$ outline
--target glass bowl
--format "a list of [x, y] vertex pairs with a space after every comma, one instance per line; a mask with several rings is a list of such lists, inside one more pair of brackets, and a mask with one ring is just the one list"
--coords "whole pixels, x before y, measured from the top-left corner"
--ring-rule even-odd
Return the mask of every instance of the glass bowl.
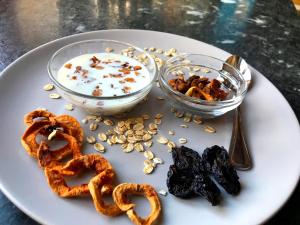
[[[220, 116], [229, 111], [234, 109], [241, 104], [247, 91], [247, 84], [240, 72], [232, 66], [221, 60], [210, 56], [199, 54], [182, 54], [169, 59], [161, 69], [160, 73], [159, 82], [161, 88], [165, 95], [170, 99], [169, 103], [175, 108], [184, 112], [188, 112], [199, 115], [204, 118], [212, 118]], [[210, 79], [218, 79], [221, 83], [221, 89], [229, 93], [228, 94], [225, 100], [201, 100], [203, 99], [188, 96], [172, 88], [168, 82], [171, 79], [176, 79], [180, 73], [183, 73], [186, 80], [192, 75], [196, 75], [206, 77]]]
[[[55, 52], [48, 64], [48, 73], [50, 78], [56, 87], [59, 94], [69, 102], [87, 111], [88, 113], [96, 115], [113, 115], [129, 111], [131, 109], [138, 103], [144, 99], [151, 89], [157, 77], [157, 70], [156, 63], [148, 53], [141, 49], [130, 44], [112, 40], [96, 39], [92, 40], [81, 41], [67, 45]], [[97, 96], [89, 95], [77, 92], [68, 88], [59, 82], [57, 78], [59, 69], [69, 60], [73, 58], [84, 54], [99, 53], [106, 52], [107, 47], [113, 49], [113, 53], [120, 54], [130, 54], [128, 56], [140, 61], [142, 60], [150, 75], [150, 82], [142, 89], [125, 95], [115, 96]], [[125, 50], [130, 48], [130, 52]]]

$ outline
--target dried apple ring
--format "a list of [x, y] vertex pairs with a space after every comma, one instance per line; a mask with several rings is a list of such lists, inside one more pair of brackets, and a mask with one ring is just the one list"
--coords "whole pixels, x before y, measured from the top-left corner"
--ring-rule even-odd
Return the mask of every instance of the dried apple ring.
[[[62, 163], [58, 160], [55, 157], [55, 151], [50, 151], [50, 149], [46, 142], [42, 141], [37, 152], [37, 157], [40, 167], [44, 168], [48, 167], [52, 168], [56, 166], [61, 166], [62, 168]], [[73, 158], [76, 158], [81, 156], [80, 146], [78, 144], [75, 138], [74, 137], [59, 131], [58, 133], [57, 131], [56, 137], [68, 141], [68, 144], [63, 148], [68, 148], [70, 149], [72, 154], [73, 154]]]
[[116, 216], [122, 213], [122, 211], [115, 203], [111, 204], [106, 204], [103, 199], [103, 195], [111, 195], [113, 191], [113, 188], [112, 183], [115, 176], [115, 174], [111, 169], [107, 169], [91, 179], [88, 185], [89, 190], [93, 199], [94, 205], [97, 211], [105, 215], [110, 216]]
[[35, 122], [34, 119], [39, 118], [45, 118], [43, 119], [47, 120], [51, 117], [55, 117], [56, 116], [55, 114], [48, 111], [46, 110], [38, 109], [33, 111], [29, 113], [27, 113], [24, 117], [24, 123], [29, 126], [33, 124]]
[[43, 141], [40, 144], [39, 149], [37, 151], [37, 156], [40, 167], [44, 168], [45, 167], [54, 167], [59, 165], [58, 161], [53, 159], [50, 149], [47, 143]]
[[[113, 198], [118, 207], [123, 211], [127, 211], [126, 212], [129, 218], [134, 224], [139, 225], [151, 225], [158, 217], [160, 213], [161, 209], [159, 198], [155, 190], [151, 185], [145, 184], [140, 184], [124, 183], [119, 185], [114, 189], [113, 194]], [[130, 202], [128, 198], [129, 193], [130, 194], [137, 195], [144, 195], [148, 200], [150, 204], [151, 210], [150, 214], [145, 218], [142, 218], [138, 216], [134, 209], [135, 205], [135, 204]]]
[[[51, 121], [58, 126], [60, 126], [64, 128], [67, 128], [68, 132], [67, 133], [75, 137], [79, 143], [81, 145], [83, 141], [83, 130], [79, 123], [74, 117], [67, 115], [61, 115], [57, 116], [53, 113], [50, 112], [46, 110], [38, 110], [40, 109], [32, 111], [24, 116], [24, 123], [29, 126], [38, 121], [37, 121], [34, 121], [34, 119], [39, 118], [43, 118], [43, 119], [39, 121]], [[40, 134], [44, 135], [48, 135], [50, 133], [41, 129]]]
[[49, 185], [54, 192], [61, 197], [75, 197], [91, 193], [89, 191], [88, 184], [84, 184], [78, 185], [71, 187], [68, 186], [65, 180], [64, 176], [71, 176], [76, 175], [86, 169], [91, 169], [95, 171], [97, 175], [104, 171], [108, 169], [112, 170], [112, 166], [110, 164], [105, 158], [98, 154], [91, 154], [87, 155], [83, 155], [77, 158], [75, 158], [69, 161], [61, 168], [45, 168], [44, 171]]
[[53, 118], [57, 123], [59, 125], [57, 126], [66, 127], [68, 128], [68, 132], [65, 132], [75, 137], [80, 145], [83, 143], [84, 132], [80, 124], [74, 117], [67, 115], [60, 115]]
[[[36, 121], [38, 122], [34, 122], [30, 127], [29, 126], [23, 135], [21, 141], [22, 144], [25, 149], [28, 153], [30, 155], [35, 158], [37, 158], [37, 151], [40, 145], [36, 142], [36, 138], [39, 133], [43, 130], [47, 129], [49, 127], [56, 126], [50, 121]], [[69, 145], [71, 143], [68, 143], [68, 144], [59, 149], [55, 151], [51, 151], [52, 157], [56, 160], [60, 160], [66, 156], [71, 154], [72, 150]], [[63, 132], [58, 131], [56, 136], [60, 138], [63, 138], [70, 142], [71, 136], [69, 137], [62, 135]], [[68, 129], [64, 127], [64, 131], [68, 132]], [[76, 141], [77, 143], [77, 139], [75, 139]]]

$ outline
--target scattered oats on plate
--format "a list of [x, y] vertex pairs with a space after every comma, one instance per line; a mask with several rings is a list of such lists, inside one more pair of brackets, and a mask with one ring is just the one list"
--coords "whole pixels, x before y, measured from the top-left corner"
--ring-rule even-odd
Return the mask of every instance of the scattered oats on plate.
[[161, 136], [157, 138], [157, 142], [161, 144], [167, 144], [169, 140], [166, 138], [162, 136]]
[[69, 103], [65, 105], [64, 108], [69, 111], [75, 110], [74, 109], [74, 108], [73, 104]]
[[58, 94], [56, 93], [51, 93], [50, 95], [49, 93], [49, 98], [54, 99], [58, 99], [62, 97]]
[[93, 136], [87, 136], [86, 139], [89, 144], [94, 144], [96, 142], [96, 138]]
[[48, 84], [47, 84], [43, 86], [43, 90], [48, 91], [53, 90], [54, 89], [54, 85], [50, 83]]
[[179, 143], [182, 144], [186, 144], [187, 143], [187, 139], [185, 138], [179, 138]]
[[100, 143], [95, 143], [94, 145], [94, 149], [99, 152], [102, 153], [106, 152], [105, 151], [105, 147]]
[[163, 196], [167, 196], [168, 192], [162, 189], [158, 191], [159, 194]]
[[204, 128], [204, 131], [210, 133], [215, 133], [216, 131], [216, 129], [210, 126], [206, 125]]
[[149, 174], [153, 172], [154, 168], [152, 165], [149, 165], [145, 166], [143, 170], [144, 174]]

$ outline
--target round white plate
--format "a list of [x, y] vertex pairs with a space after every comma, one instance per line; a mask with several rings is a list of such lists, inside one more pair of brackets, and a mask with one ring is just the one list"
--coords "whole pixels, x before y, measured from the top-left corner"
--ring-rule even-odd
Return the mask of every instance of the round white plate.
[[[184, 37], [171, 34], [150, 31], [130, 30], [110, 30], [85, 33], [67, 37], [54, 41], [34, 49], [17, 60], [3, 71], [0, 78], [0, 113], [1, 117], [0, 152], [0, 188], [10, 200], [31, 217], [43, 224], [59, 225], [72, 224], [90, 225], [95, 224], [109, 225], [120, 224], [132, 224], [125, 214], [116, 218], [109, 218], [97, 213], [91, 201], [90, 197], [77, 199], [62, 199], [55, 195], [48, 186], [42, 170], [38, 166], [35, 160], [28, 156], [20, 143], [20, 138], [25, 129], [22, 115], [39, 107], [44, 107], [57, 114], [68, 113], [75, 116], [79, 121], [86, 115], [77, 109], [72, 112], [64, 111], [65, 100], [48, 99], [48, 93], [42, 90], [43, 85], [49, 82], [46, 66], [51, 55], [58, 49], [67, 44], [82, 40], [99, 38], [112, 39], [128, 42], [141, 47], [148, 47], [152, 46], [167, 49], [174, 47], [180, 51], [207, 54], [224, 60], [229, 54], [219, 49], [201, 42]], [[205, 224], [219, 225], [224, 224], [257, 224], [263, 222], [278, 210], [286, 201], [294, 189], [299, 177], [300, 167], [300, 139], [299, 124], [292, 110], [285, 99], [273, 85], [256, 70], [252, 69], [254, 84], [243, 104], [245, 130], [247, 135], [247, 139], [254, 161], [254, 168], [248, 172], [238, 172], [242, 186], [242, 191], [237, 197], [233, 197], [223, 192], [224, 201], [221, 206], [213, 207], [202, 198], [183, 200], [170, 195], [161, 198], [163, 212], [158, 224], [186, 225]], [[159, 112], [166, 114], [160, 127], [160, 133], [177, 142], [178, 138], [185, 136], [188, 140], [187, 146], [194, 148], [201, 153], [204, 148], [215, 144], [222, 145], [228, 148], [231, 132], [232, 117], [231, 113], [215, 120], [205, 122], [217, 128], [217, 133], [211, 134], [203, 132], [203, 125], [197, 126], [192, 123], [188, 129], [179, 127], [183, 122], [171, 113], [166, 101], [158, 101], [155, 96], [162, 95], [159, 88], [155, 87], [150, 94], [149, 101], [138, 106], [132, 114], [140, 114], [146, 112], [152, 115]], [[137, 152], [126, 154], [121, 151], [119, 146], [110, 147], [105, 156], [113, 165], [117, 173], [119, 182], [151, 183], [157, 190], [163, 189], [167, 190], [165, 183], [168, 167], [172, 160], [165, 146], [155, 143], [152, 148], [154, 153], [166, 161], [164, 165], [158, 167], [152, 175], [144, 175], [142, 171], [144, 156]], [[138, 201], [140, 211], [148, 212], [144, 201]], [[92, 146], [84, 145], [84, 153], [94, 152]], [[170, 129], [177, 131], [173, 138], [167, 134]], [[102, 124], [99, 131], [107, 128]], [[89, 133], [86, 125], [85, 132]]]

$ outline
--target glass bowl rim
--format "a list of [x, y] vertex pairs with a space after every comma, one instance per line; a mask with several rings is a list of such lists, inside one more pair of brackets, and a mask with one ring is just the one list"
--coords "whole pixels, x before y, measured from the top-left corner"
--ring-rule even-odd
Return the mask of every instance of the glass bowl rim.
[[[167, 60], [163, 66], [162, 70], [160, 72], [160, 80], [164, 87], [165, 88], [174, 95], [178, 96], [181, 99], [190, 102], [203, 105], [218, 105], [222, 104], [227, 105], [225, 104], [235, 103], [236, 100], [239, 99], [245, 95], [247, 91], [248, 87], [247, 88], [247, 83], [243, 77], [240, 71], [231, 65], [225, 62], [225, 61], [215, 57], [203, 54], [193, 53], [181, 53]], [[209, 58], [216, 60], [220, 62], [224, 65], [225, 64], [238, 73], [242, 80], [245, 87], [240, 94], [232, 98], [226, 100], [220, 101], [213, 101], [203, 100], [198, 98], [187, 96], [178, 91], [176, 91], [171, 88], [163, 75], [166, 72], [170, 70], [170, 69], [166, 68], [169, 62], [177, 58], [179, 58], [185, 56], [190, 56], [192, 55], [197, 56], [201, 56]], [[171, 67], [171, 69], [175, 67], [179, 65]], [[188, 65], [190, 64], [185, 64]]]
[[[134, 96], [138, 94], [142, 93], [149, 88], [150, 88], [154, 85], [153, 84], [157, 78], [158, 74], [158, 71], [157, 66], [154, 60], [150, 55], [150, 54], [145, 51], [142, 49], [129, 43], [115, 40], [107, 39], [88, 39], [90, 40], [86, 40], [74, 42], [64, 46], [59, 49], [53, 54], [48, 62], [47, 67], [48, 74], [52, 82], [61, 89], [70, 94], [85, 98], [99, 100], [112, 100], [123, 99]], [[84, 43], [88, 43], [91, 42], [108, 42], [120, 44], [136, 49], [146, 55], [154, 66], [154, 75], [153, 77], [147, 85], [143, 88], [133, 92], [125, 95], [115, 96], [94, 96], [77, 92], [72, 90], [68, 88], [63, 85], [57, 80], [52, 72], [51, 66], [56, 56], [67, 49], [75, 46], [76, 45]]]

